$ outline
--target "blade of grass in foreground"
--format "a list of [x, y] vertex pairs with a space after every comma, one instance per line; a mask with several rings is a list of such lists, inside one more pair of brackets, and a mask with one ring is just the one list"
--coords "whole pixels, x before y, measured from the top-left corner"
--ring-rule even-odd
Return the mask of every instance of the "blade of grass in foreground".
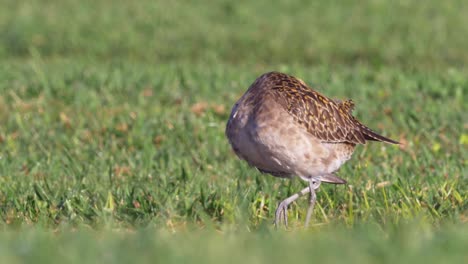
[[94, 231], [79, 229], [73, 232], [69, 231], [56, 232], [41, 230], [6, 231], [0, 235], [0, 252], [2, 263], [102, 263], [275, 263], [293, 262], [298, 263], [344, 263], [438, 263], [467, 263], [468, 227], [464, 225], [457, 227], [449, 226], [436, 230], [420, 223], [390, 227], [385, 230], [376, 225], [362, 225], [352, 229], [337, 226], [323, 229], [297, 230], [290, 232], [276, 231], [266, 228], [253, 232], [241, 232], [228, 229], [219, 231], [209, 228], [205, 230], [185, 231], [171, 233], [166, 230], [144, 229], [133, 231], [112, 231], [108, 230]]

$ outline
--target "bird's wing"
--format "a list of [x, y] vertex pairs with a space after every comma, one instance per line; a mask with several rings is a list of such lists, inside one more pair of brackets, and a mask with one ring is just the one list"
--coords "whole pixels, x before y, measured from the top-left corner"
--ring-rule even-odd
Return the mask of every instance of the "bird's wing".
[[355, 144], [365, 144], [366, 140], [382, 141], [396, 144], [397, 142], [379, 135], [361, 123], [351, 115], [354, 103], [350, 100], [344, 102], [331, 100], [317, 92], [311, 89], [302, 81], [294, 77], [280, 73], [275, 73], [269, 79], [268, 84], [273, 95], [277, 102], [291, 114], [298, 123], [302, 125], [314, 136], [324, 142], [334, 143], [345, 142]]

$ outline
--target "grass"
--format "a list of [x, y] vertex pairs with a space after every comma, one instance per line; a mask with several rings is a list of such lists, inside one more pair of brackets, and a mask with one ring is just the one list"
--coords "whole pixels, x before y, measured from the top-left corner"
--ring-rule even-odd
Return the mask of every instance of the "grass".
[[[147, 1], [114, 3], [103, 0], [96, 2], [50, 1], [5, 2], [8, 8], [0, 10], [0, 225], [0, 261], [7, 263], [38, 262], [177, 262], [210, 263], [223, 261], [256, 263], [290, 261], [315, 261], [364, 263], [410, 261], [419, 263], [466, 262], [468, 204], [466, 95], [468, 90], [468, 54], [463, 33], [468, 31], [464, 2], [403, 2], [391, 5], [381, 1], [369, 1], [359, 6], [316, 1], [315, 5], [298, 2], [272, 5], [267, 1], [205, 4], [203, 9], [191, 2], [166, 3]], [[370, 127], [404, 143], [403, 148], [375, 143], [360, 147], [338, 174], [349, 181], [347, 186], [323, 185], [320, 189], [312, 227], [306, 230], [302, 228], [308, 200], [304, 197], [290, 207], [291, 228], [286, 232], [272, 228], [274, 210], [279, 201], [305, 186], [300, 180], [283, 180], [261, 174], [236, 158], [224, 137], [224, 127], [232, 105], [258, 75], [269, 70], [281, 70], [299, 77], [328, 96], [353, 99], [356, 103], [355, 115]]]
[[375, 0], [370, 0], [358, 5], [350, 1], [331, 3], [327, 1], [279, 1], [274, 4], [267, 0], [234, 2], [223, 0], [212, 4], [208, 1], [198, 2], [180, 0], [169, 3], [145, 0], [136, 2], [104, 0], [79, 2], [67, 0], [63, 1], [6, 1], [0, 17], [0, 25], [3, 29], [0, 41], [0, 55], [7, 58], [28, 58], [31, 48], [48, 57], [70, 57], [106, 59], [120, 57], [126, 61], [133, 60], [145, 61], [151, 64], [172, 61], [197, 62], [201, 60], [213, 63], [220, 61], [235, 64], [243, 64], [250, 62], [270, 64], [274, 63], [341, 64], [353, 64], [363, 61], [374, 65], [387, 64], [412, 67], [464, 66], [468, 60], [466, 45], [468, 5], [463, 0], [445, 1], [401, 1], [397, 3]]

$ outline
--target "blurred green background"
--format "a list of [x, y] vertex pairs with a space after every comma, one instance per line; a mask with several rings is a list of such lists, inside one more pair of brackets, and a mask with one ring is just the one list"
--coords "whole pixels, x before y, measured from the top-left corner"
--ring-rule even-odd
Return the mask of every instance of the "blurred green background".
[[3, 1], [0, 22], [2, 36], [0, 54], [4, 58], [28, 58], [34, 49], [46, 58], [89, 58], [102, 60], [117, 59], [142, 61], [150, 63], [195, 62], [222, 62], [232, 64], [252, 63], [259, 64], [288, 63], [313, 65], [328, 64], [354, 64], [360, 62], [368, 63], [374, 66], [383, 65], [411, 66], [415, 67], [462, 66], [467, 62], [466, 44], [468, 7], [464, 1], [400, 1], [392, 2], [376, 0], [359, 2], [347, 1], [241, 1], [171, 1], [171, 3], [158, 1], [64, 1]]
[[[188, 262], [193, 263], [245, 262], [254, 263], [311, 262], [348, 263], [468, 263], [468, 204], [467, 200], [468, 90], [468, 3], [464, 1], [209, 1], [112, 1], [108, 0], [86, 1], [4, 1], [0, 2], [0, 237], [0, 263]], [[308, 199], [302, 198], [290, 206], [290, 229], [275, 230], [271, 224], [277, 203], [305, 186], [300, 180], [284, 180], [261, 174], [236, 158], [224, 136], [224, 127], [233, 104], [259, 75], [270, 70], [279, 70], [298, 77], [326, 95], [335, 98], [352, 98], [356, 104], [355, 115], [372, 128], [403, 143], [401, 147], [374, 143], [359, 147], [353, 157], [337, 174], [349, 181], [346, 186], [322, 185], [311, 229], [302, 228]]]

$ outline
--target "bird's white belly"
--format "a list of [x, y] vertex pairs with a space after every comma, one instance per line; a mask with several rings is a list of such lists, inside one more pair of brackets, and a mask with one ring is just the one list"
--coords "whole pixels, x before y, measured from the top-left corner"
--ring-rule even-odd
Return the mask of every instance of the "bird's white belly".
[[264, 118], [249, 118], [243, 113], [239, 113], [234, 111], [230, 125], [232, 134], [230, 136], [231, 143], [238, 156], [262, 171], [279, 175], [283, 177], [297, 175], [303, 178], [318, 177], [324, 174], [330, 173], [338, 169], [343, 164], [333, 158], [334, 152], [322, 144], [319, 140], [312, 136], [301, 126], [296, 123], [289, 114], [286, 113]]
[[276, 126], [268, 125], [260, 125], [254, 130], [253, 139], [256, 145], [255, 147], [259, 150], [261, 159], [266, 163], [280, 167], [285, 172], [305, 178], [316, 177], [330, 172], [328, 166], [324, 161], [331, 155], [329, 150], [323, 147], [321, 143], [315, 138], [310, 135], [304, 128], [298, 126], [293, 122], [278, 122]]

